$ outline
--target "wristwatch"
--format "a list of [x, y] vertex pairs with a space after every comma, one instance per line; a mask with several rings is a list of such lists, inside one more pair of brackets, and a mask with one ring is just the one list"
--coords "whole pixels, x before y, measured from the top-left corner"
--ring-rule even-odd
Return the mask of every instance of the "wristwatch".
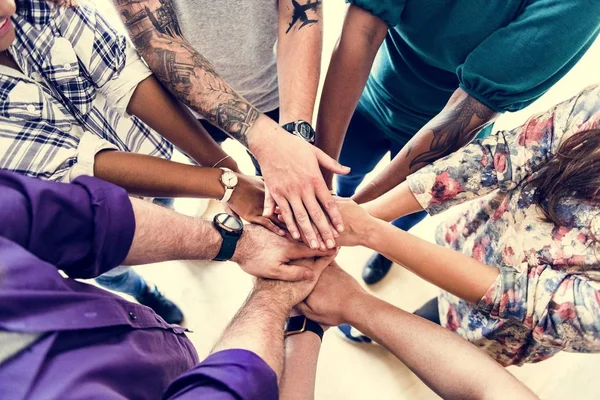
[[315, 143], [315, 132], [311, 125], [307, 122], [302, 120], [292, 122], [282, 125], [282, 128], [291, 133], [307, 141], [308, 143], [313, 144]]
[[223, 172], [220, 178], [220, 183], [224, 186], [225, 190], [223, 197], [220, 200], [221, 203], [225, 203], [229, 201], [232, 195], [234, 190], [238, 183], [238, 178], [236, 174], [230, 169], [223, 167], [220, 168]]
[[324, 332], [323, 328], [317, 323], [311, 320], [304, 316], [300, 315], [301, 316], [295, 316], [288, 318], [287, 322], [285, 327], [284, 336], [289, 336], [302, 333], [308, 331], [312, 332], [318, 335], [321, 340], [322, 340]]
[[213, 225], [220, 234], [223, 240], [219, 251], [217, 255], [213, 260], [216, 261], [229, 261], [234, 254], [237, 244], [243, 232], [243, 223], [239, 218], [225, 213], [218, 213], [213, 220]]

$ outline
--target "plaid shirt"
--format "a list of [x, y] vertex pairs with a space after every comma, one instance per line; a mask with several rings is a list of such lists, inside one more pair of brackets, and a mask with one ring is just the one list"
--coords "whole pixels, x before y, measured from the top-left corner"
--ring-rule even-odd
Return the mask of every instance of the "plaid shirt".
[[0, 168], [6, 169], [44, 179], [68, 181], [82, 174], [93, 175], [93, 159], [98, 151], [108, 148], [170, 158], [173, 146], [135, 117], [127, 117], [125, 110], [136, 85], [151, 74], [124, 35], [118, 32], [88, 3], [75, 8], [63, 8], [38, 0], [18, 0], [17, 13], [12, 18], [16, 34], [15, 41], [9, 50], [23, 73], [7, 68], [0, 69]]

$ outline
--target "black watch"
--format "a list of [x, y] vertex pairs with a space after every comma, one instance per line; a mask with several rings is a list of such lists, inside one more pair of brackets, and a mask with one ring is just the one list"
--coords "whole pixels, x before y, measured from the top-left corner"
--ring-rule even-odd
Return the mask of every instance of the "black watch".
[[216, 261], [227, 261], [231, 259], [234, 254], [238, 242], [243, 232], [243, 223], [239, 218], [225, 213], [218, 213], [213, 220], [213, 224], [222, 237], [223, 240], [218, 255], [213, 259]]
[[307, 141], [308, 143], [313, 144], [315, 143], [315, 132], [311, 125], [307, 122], [302, 120], [292, 122], [282, 125], [282, 128], [291, 133]]
[[298, 316], [295, 316], [288, 318], [285, 328], [285, 332], [284, 334], [286, 337], [291, 335], [298, 334], [308, 331], [312, 332], [318, 335], [321, 340], [322, 340], [324, 333], [323, 328], [317, 323], [313, 321], [302, 315]]

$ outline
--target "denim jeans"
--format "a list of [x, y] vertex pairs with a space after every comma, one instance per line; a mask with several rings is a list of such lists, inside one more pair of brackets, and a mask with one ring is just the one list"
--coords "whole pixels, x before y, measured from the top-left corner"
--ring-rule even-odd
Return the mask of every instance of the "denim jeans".
[[[366, 175], [372, 171], [385, 155], [389, 152], [392, 160], [408, 142], [403, 140], [395, 140], [388, 137], [378, 126], [357, 110], [353, 115], [346, 134], [339, 160], [340, 164], [351, 167], [351, 171], [348, 175], [336, 177], [337, 189], [337, 194], [342, 197], [351, 197]], [[426, 215], [425, 210], [394, 220], [392, 224], [401, 229], [407, 231], [421, 221]], [[491, 133], [492, 125], [478, 133], [477, 139], [486, 137]]]
[[130, 267], [126, 266], [120, 266], [103, 274], [95, 279], [98, 284], [108, 289], [124, 293], [135, 297], [139, 297], [145, 293], [147, 289], [147, 285], [144, 279]]

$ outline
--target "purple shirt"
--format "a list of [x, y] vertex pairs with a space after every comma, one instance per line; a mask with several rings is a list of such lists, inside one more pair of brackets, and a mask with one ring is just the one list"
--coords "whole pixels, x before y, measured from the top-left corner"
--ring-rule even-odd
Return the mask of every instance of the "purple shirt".
[[[99, 288], [71, 279], [96, 277], [122, 263], [130, 247], [135, 229], [135, 221], [130, 201], [123, 189], [91, 177], [83, 177], [70, 184], [41, 181], [0, 170], [0, 331], [43, 334], [37, 341], [0, 364], [0, 398], [123, 399], [175, 398], [230, 399], [278, 399], [276, 374], [256, 354], [243, 350], [229, 350], [213, 354], [197, 366], [197, 353], [181, 327], [168, 324], [147, 307], [130, 302]], [[57, 270], [61, 270], [70, 277], [64, 279]]]

